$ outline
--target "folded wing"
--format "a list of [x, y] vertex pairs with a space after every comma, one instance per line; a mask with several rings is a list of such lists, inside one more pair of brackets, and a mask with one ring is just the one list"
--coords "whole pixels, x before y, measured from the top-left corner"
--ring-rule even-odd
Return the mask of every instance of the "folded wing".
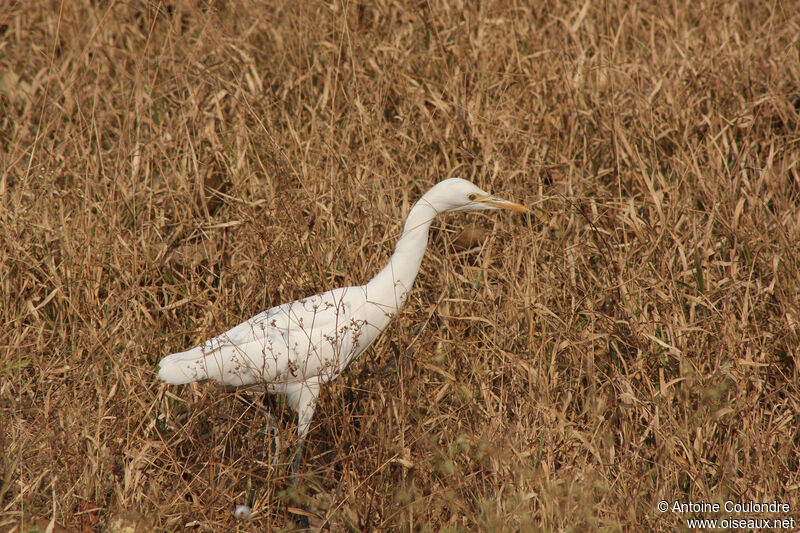
[[275, 385], [302, 382], [315, 377], [327, 381], [339, 373], [360, 348], [359, 339], [370, 342], [380, 331], [373, 335], [365, 311], [365, 287], [345, 287], [302, 299], [269, 309], [192, 349], [167, 356], [160, 361], [159, 377], [167, 383], [180, 384], [209, 379], [228, 385], [238, 386], [262, 383]]

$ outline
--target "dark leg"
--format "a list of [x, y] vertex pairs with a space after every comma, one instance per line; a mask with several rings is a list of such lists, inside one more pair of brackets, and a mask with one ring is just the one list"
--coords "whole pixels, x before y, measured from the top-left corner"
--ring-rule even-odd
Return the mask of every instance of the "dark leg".
[[295, 453], [293, 462], [292, 467], [292, 471], [291, 480], [292, 484], [297, 485], [299, 479], [299, 475], [300, 467], [302, 463], [304, 439], [299, 439]]
[[[312, 419], [315, 406], [316, 396], [310, 398], [305, 406], [298, 410], [298, 442], [292, 465], [291, 483], [296, 487], [298, 486], [300, 468], [303, 462], [303, 449], [306, 436], [309, 432], [311, 419]], [[309, 530], [309, 520], [307, 514], [298, 514], [296, 521], [297, 525], [304, 530]], [[305, 505], [300, 504], [299, 507], [304, 511], [308, 511]]]
[[[292, 463], [292, 468], [290, 480], [295, 489], [295, 493], [297, 494], [297, 488], [299, 484], [299, 474], [302, 463], [303, 452], [304, 438], [299, 438]], [[307, 515], [303, 514], [297, 514], [295, 522], [302, 530], [309, 530], [309, 520]], [[307, 507], [302, 503], [298, 502], [298, 507], [303, 511], [308, 511]]]

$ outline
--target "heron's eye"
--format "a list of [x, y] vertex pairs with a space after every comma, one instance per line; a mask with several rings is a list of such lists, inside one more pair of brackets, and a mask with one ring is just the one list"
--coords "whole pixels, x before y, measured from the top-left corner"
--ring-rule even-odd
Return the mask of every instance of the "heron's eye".
[[467, 196], [470, 201], [474, 201], [477, 197], [477, 194], [475, 193], [471, 193]]

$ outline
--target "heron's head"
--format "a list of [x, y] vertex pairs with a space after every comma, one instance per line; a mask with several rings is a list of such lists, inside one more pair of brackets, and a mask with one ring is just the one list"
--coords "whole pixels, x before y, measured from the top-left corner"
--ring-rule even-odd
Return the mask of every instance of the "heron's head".
[[519, 213], [530, 213], [529, 209], [519, 204], [499, 198], [479, 188], [470, 182], [460, 178], [450, 178], [439, 183], [430, 190], [425, 196], [436, 207], [438, 212], [502, 209], [509, 209]]

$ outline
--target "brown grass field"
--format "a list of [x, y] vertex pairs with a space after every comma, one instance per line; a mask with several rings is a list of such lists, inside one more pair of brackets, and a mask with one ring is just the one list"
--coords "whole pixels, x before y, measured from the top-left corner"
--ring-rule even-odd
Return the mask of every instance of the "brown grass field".
[[[494, 2], [145, 2], [7, 1], [0, 5], [0, 531], [100, 531], [111, 516], [124, 510], [144, 513], [157, 531], [286, 531], [305, 504], [313, 528], [334, 531], [688, 531], [687, 518], [771, 518], [800, 519], [800, 7], [797, 2]], [[168, 388], [156, 378], [157, 362], [275, 304], [371, 278], [389, 257], [411, 204], [434, 183], [456, 175], [533, 208], [535, 214], [451, 214], [436, 221], [417, 284], [403, 312], [369, 351], [322, 394], [298, 491], [288, 484], [295, 415], [272, 398], [286, 444], [276, 467], [259, 412], [209, 383]], [[659, 502], [783, 502], [790, 513], [658, 512]], [[233, 518], [234, 507], [246, 502], [255, 510], [248, 523]]]

